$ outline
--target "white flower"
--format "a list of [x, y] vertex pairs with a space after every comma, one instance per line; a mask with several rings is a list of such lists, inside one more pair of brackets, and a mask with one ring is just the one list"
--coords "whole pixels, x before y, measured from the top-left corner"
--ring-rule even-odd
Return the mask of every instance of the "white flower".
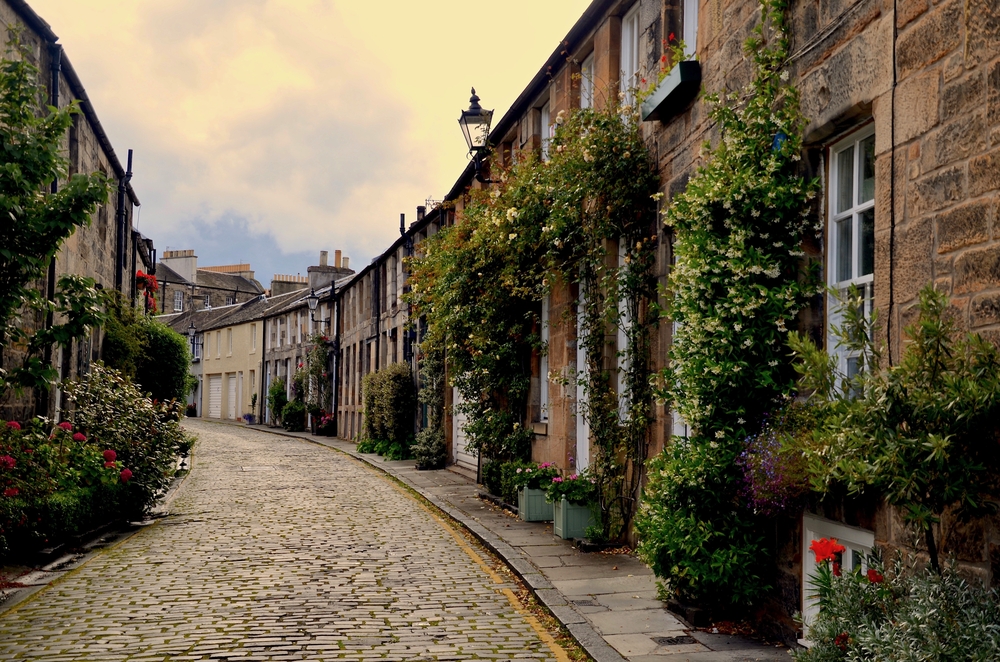
[[512, 207], [507, 210], [506, 215], [508, 221], [512, 221], [516, 219], [518, 215], [518, 209]]
[[725, 435], [724, 431], [720, 430], [716, 432], [715, 437], [719, 439], [723, 439]]
[[515, 239], [517, 237], [517, 233], [511, 233], [508, 235], [508, 239], [511, 240]]
[[785, 69], [780, 75], [780, 79], [783, 81], [787, 81], [789, 78], [789, 72]]

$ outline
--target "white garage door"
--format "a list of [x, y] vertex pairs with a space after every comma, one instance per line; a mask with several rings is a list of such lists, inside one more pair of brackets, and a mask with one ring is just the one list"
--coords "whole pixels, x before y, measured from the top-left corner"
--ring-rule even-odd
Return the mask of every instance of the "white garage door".
[[237, 387], [237, 382], [235, 373], [228, 376], [228, 385], [227, 418], [232, 419], [236, 419]]
[[222, 379], [221, 375], [212, 375], [208, 377], [209, 385], [208, 417], [217, 419], [221, 418], [222, 388]]
[[457, 388], [453, 386], [453, 403], [456, 407], [453, 416], [453, 461], [460, 466], [475, 471], [477, 470], [477, 458], [474, 453], [466, 449], [467, 438], [465, 428], [467, 421], [467, 416], [457, 411], [457, 407], [462, 401], [461, 396]]

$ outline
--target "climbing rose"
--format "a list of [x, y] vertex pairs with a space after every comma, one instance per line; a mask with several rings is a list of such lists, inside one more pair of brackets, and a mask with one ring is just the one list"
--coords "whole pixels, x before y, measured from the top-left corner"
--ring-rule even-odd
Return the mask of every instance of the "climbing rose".
[[850, 640], [850, 636], [847, 632], [843, 632], [835, 637], [834, 644], [842, 651], [846, 651]]
[[5, 456], [0, 456], [0, 467], [7, 469], [12, 469], [16, 466], [16, 462], [14, 458], [8, 455], [3, 455]]
[[114, 461], [106, 461], [104, 465], [105, 468], [113, 468], [117, 465]]
[[9, 487], [4, 490], [3, 497], [16, 497], [19, 493], [19, 489], [15, 487]]
[[60, 422], [57, 426], [65, 430], [71, 430], [72, 428], [72, 424], [67, 421]]
[[86, 441], [86, 437], [83, 433], [78, 432], [73, 435], [73, 440], [79, 442], [81, 442]]
[[121, 471], [120, 476], [122, 482], [125, 483], [129, 481], [133, 475], [131, 471], [127, 468], [126, 468]]
[[114, 462], [117, 456], [115, 451], [111, 449], [106, 449], [108, 450], [103, 451], [103, 456], [106, 462]]
[[838, 544], [836, 538], [827, 539], [822, 537], [820, 540], [814, 540], [810, 545], [809, 549], [815, 553], [816, 557], [816, 563], [834, 560], [836, 554], [844, 552], [846, 548]]
[[867, 572], [867, 577], [870, 582], [874, 584], [882, 583], [884, 580], [884, 576], [875, 569], [870, 567]]
[[7, 424], [8, 427], [15, 430], [21, 430], [21, 425], [16, 421], [8, 421]]

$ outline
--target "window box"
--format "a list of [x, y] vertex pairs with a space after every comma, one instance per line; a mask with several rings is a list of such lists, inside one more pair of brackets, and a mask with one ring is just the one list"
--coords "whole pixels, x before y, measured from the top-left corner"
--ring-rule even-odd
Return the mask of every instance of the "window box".
[[641, 105], [641, 117], [643, 121], [667, 121], [685, 107], [697, 96], [701, 82], [701, 70], [700, 65], [697, 61], [691, 60], [678, 63], [657, 87], [654, 91]]
[[524, 488], [518, 491], [518, 513], [521, 519], [526, 522], [539, 521], [553, 521], [553, 504], [546, 501], [546, 495], [545, 490], [539, 489]]
[[578, 505], [569, 502], [564, 498], [553, 504], [553, 531], [556, 536], [565, 539], [583, 538], [586, 534], [586, 528], [595, 524], [592, 511], [590, 505]]

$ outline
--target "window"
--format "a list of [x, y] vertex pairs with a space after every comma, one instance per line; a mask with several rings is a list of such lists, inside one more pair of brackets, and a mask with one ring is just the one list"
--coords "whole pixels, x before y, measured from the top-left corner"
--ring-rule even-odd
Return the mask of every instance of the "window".
[[626, 13], [622, 20], [621, 30], [620, 91], [622, 95], [623, 105], [630, 106], [635, 102], [634, 92], [639, 83], [639, 10], [638, 3]]
[[540, 126], [541, 136], [541, 151], [542, 159], [547, 161], [549, 157], [549, 147], [553, 132], [553, 128], [551, 124], [550, 107], [547, 101], [542, 107], [540, 112], [541, 116]]
[[594, 55], [592, 52], [583, 62], [581, 66], [580, 78], [580, 108], [594, 108]]
[[810, 583], [810, 579], [816, 572], [815, 554], [809, 551], [809, 546], [813, 540], [836, 538], [838, 543], [846, 548], [839, 560], [843, 573], [857, 570], [866, 571], [866, 558], [874, 546], [874, 532], [849, 526], [805, 513], [803, 517], [802, 562], [802, 573], [803, 619], [807, 627], [819, 612], [818, 600], [812, 596], [815, 592]]
[[194, 336], [191, 341], [191, 346], [192, 356], [193, 360], [200, 360], [201, 356], [201, 351], [203, 339], [203, 336]]
[[548, 421], [549, 397], [549, 359], [548, 354], [549, 330], [549, 297], [547, 296], [542, 299], [541, 322], [541, 329], [542, 353], [540, 359], [539, 379], [540, 389], [540, 421]]
[[221, 348], [222, 344], [221, 331], [216, 331], [216, 356], [218, 359], [221, 355]]
[[[873, 130], [869, 129], [835, 145], [830, 151], [829, 222], [828, 284], [843, 298], [852, 284], [862, 291], [864, 299], [864, 314], [871, 314], [873, 300], [875, 217], [874, 205], [875, 189], [875, 139]], [[851, 377], [860, 370], [860, 357], [837, 345], [828, 329], [828, 351], [836, 357], [841, 374]], [[829, 324], [831, 328], [840, 324], [841, 316], [836, 312], [841, 302], [831, 294], [829, 304]]]
[[233, 331], [231, 328], [227, 330], [227, 339], [228, 353], [227, 355], [231, 356], [233, 349]]
[[683, 0], [683, 31], [682, 38], [685, 44], [685, 56], [689, 59], [693, 59], [696, 51], [698, 19], [699, 0]]
[[236, 302], [236, 297], [231, 295], [226, 297], [226, 305], [234, 305]]
[[205, 294], [204, 297], [204, 307], [206, 308], [210, 308], [211, 306], [211, 301], [210, 294]]
[[255, 323], [251, 325], [251, 350], [252, 352], [256, 350], [257, 334], [257, 330], [256, 332], [257, 327]]
[[211, 353], [211, 334], [206, 332], [203, 336], [205, 347], [205, 357], [210, 359]]
[[179, 312], [183, 311], [183, 306], [184, 294], [182, 290], [174, 291], [174, 301], [173, 308], [174, 312]]

